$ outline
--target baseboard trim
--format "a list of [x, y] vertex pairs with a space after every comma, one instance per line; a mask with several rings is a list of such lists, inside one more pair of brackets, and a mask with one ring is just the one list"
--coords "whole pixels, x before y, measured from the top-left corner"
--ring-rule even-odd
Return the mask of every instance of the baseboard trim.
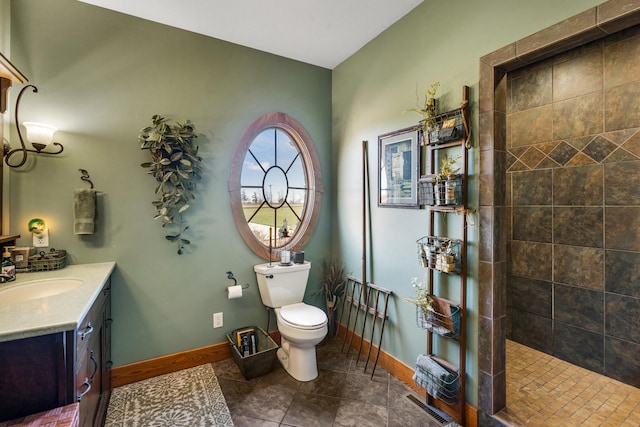
[[228, 343], [221, 343], [204, 347], [133, 363], [112, 368], [112, 387], [118, 387], [157, 376], [193, 367], [226, 359], [232, 357]]
[[[232, 357], [228, 341], [173, 354], [133, 363], [112, 368], [112, 387], [114, 388], [157, 376], [209, 363], [221, 361]], [[381, 349], [378, 361], [378, 365], [426, 399], [425, 391], [416, 385], [412, 378], [414, 373], [414, 369]], [[478, 427], [478, 409], [466, 403], [465, 414], [467, 427]], [[361, 337], [354, 333], [353, 339], [349, 334], [352, 348], [360, 348]], [[370, 342], [363, 339], [361, 353], [366, 355], [369, 351]], [[446, 412], [451, 412], [451, 408], [436, 401], [436, 407]], [[280, 343], [280, 336], [279, 331], [269, 333], [276, 343]], [[378, 348], [374, 345], [371, 352], [373, 362]], [[339, 336], [344, 337], [345, 330], [344, 326], [340, 325]]]
[[[224, 342], [155, 358], [116, 367], [112, 368], [111, 377], [112, 388], [115, 388], [135, 382], [165, 374], [201, 365], [207, 363], [212, 363], [231, 358], [232, 356], [228, 342]], [[280, 343], [280, 335], [278, 331], [268, 333], [276, 343]]]

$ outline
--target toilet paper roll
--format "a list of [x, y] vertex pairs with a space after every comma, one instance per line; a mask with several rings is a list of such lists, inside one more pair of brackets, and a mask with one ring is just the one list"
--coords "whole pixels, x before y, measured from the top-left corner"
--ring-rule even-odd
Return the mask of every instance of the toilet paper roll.
[[240, 285], [237, 285], [233, 286], [229, 286], [227, 289], [228, 295], [228, 299], [234, 299], [241, 298], [242, 296], [242, 286]]

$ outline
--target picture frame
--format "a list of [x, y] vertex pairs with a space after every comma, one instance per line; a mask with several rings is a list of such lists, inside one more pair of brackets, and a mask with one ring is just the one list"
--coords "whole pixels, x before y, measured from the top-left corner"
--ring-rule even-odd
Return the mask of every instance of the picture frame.
[[378, 136], [378, 207], [418, 208], [417, 188], [419, 173], [419, 133], [417, 127], [410, 127]]

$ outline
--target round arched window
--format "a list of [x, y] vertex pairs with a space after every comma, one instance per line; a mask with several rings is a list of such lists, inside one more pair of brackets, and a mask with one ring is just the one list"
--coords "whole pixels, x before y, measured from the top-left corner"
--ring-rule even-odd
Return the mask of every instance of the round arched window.
[[272, 113], [259, 118], [245, 131], [234, 153], [229, 186], [234, 221], [244, 241], [254, 252], [265, 260], [269, 260], [271, 247], [273, 260], [278, 259], [275, 250], [285, 249], [300, 250], [307, 243], [317, 223], [323, 189], [318, 158], [314, 145], [306, 131], [296, 120], [283, 113]]

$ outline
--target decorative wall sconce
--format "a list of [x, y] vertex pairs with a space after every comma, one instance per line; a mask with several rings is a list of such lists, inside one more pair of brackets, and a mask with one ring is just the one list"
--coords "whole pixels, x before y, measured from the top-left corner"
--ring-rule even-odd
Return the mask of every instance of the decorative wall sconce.
[[[22, 88], [17, 98], [15, 110], [15, 120], [18, 136], [22, 147], [13, 149], [5, 142], [4, 147], [4, 153], [5, 163], [10, 167], [15, 168], [23, 166], [27, 159], [27, 153], [30, 152], [38, 154], [46, 154], [53, 155], [60, 154], [64, 148], [59, 142], [53, 142], [53, 136], [57, 129], [51, 126], [43, 124], [31, 122], [27, 122], [23, 123], [27, 132], [27, 140], [30, 142], [34, 149], [27, 148], [23, 139], [18, 115], [21, 99], [24, 93], [28, 88], [32, 88], [33, 92], [37, 93], [38, 90], [36, 86], [29, 84]], [[14, 155], [14, 154], [22, 153], [22, 158], [19, 162], [12, 164], [9, 159]], [[52, 141], [54, 146], [60, 147], [57, 151], [43, 151]]]

